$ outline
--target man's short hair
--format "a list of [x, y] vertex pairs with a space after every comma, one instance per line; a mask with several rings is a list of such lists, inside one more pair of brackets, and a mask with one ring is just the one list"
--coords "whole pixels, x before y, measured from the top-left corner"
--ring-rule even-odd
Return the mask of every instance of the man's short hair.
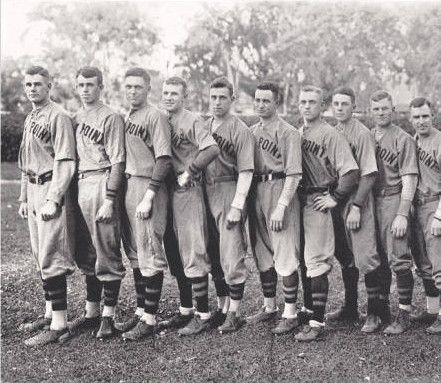
[[281, 100], [281, 94], [279, 86], [276, 82], [272, 81], [263, 81], [257, 85], [256, 90], [269, 90], [273, 93], [273, 97], [277, 104], [279, 104]]
[[423, 97], [416, 97], [418, 98], [414, 98], [410, 103], [410, 108], [419, 108], [425, 105], [427, 105], [429, 108], [432, 114], [433, 114], [432, 106], [431, 102], [427, 99]]
[[170, 85], [181, 85], [183, 89], [184, 94], [186, 97], [188, 88], [187, 83], [184, 79], [178, 76], [173, 76], [171, 77], [170, 77], [165, 80], [165, 84]]
[[319, 87], [312, 85], [306, 85], [301, 87], [300, 92], [311, 92], [315, 93], [319, 95], [323, 102], [324, 94], [323, 90]]
[[86, 78], [90, 78], [97, 77], [97, 81], [99, 86], [103, 84], [103, 76], [101, 70], [100, 71], [97, 67], [91, 66], [83, 66], [78, 70], [76, 74], [77, 79], [80, 75]]
[[48, 70], [45, 68], [41, 66], [32, 66], [28, 68], [25, 73], [27, 75], [40, 75], [50, 80], [50, 76]]
[[349, 87], [343, 86], [339, 86], [341, 87], [336, 88], [332, 94], [332, 96], [339, 94], [349, 96], [351, 99], [352, 104], [355, 104], [355, 93], [353, 89]]
[[140, 67], [132, 67], [126, 71], [124, 78], [126, 78], [130, 76], [138, 77], [142, 77], [144, 80], [146, 84], [150, 84], [151, 79], [150, 76], [146, 70]]
[[378, 102], [384, 99], [386, 99], [390, 101], [392, 104], [392, 97], [387, 91], [383, 90], [380, 90], [373, 93], [370, 98], [371, 101]]
[[224, 76], [222, 76], [213, 80], [210, 85], [210, 89], [215, 88], [227, 88], [229, 91], [231, 97], [232, 97], [234, 93], [233, 86], [229, 80]]

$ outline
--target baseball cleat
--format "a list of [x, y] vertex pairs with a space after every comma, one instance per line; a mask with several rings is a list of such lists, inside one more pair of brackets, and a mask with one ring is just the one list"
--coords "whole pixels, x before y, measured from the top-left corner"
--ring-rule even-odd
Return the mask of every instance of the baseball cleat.
[[393, 335], [400, 334], [404, 332], [410, 328], [410, 314], [407, 310], [399, 309], [397, 316], [394, 322], [384, 329], [384, 333], [389, 335]]
[[367, 333], [372, 333], [377, 332], [380, 328], [382, 323], [380, 317], [374, 314], [369, 314], [366, 319], [365, 323], [361, 329], [362, 332]]
[[129, 331], [123, 333], [122, 336], [123, 340], [135, 341], [140, 340], [147, 337], [152, 336], [155, 334], [155, 327], [156, 326], [147, 324], [145, 321], [139, 320], [135, 326]]
[[240, 329], [246, 322], [242, 317], [238, 316], [237, 316], [235, 312], [228, 312], [226, 318], [224, 322], [221, 326], [218, 327], [218, 329], [221, 334], [225, 334], [234, 332]]
[[82, 316], [81, 316], [68, 323], [68, 327], [69, 331], [73, 333], [77, 333], [82, 332], [87, 330], [96, 329], [100, 324], [100, 317], [86, 318], [88, 317]]
[[413, 313], [410, 314], [410, 321], [413, 322], [417, 322], [431, 325], [433, 323], [437, 320], [438, 314], [439, 313], [435, 313], [433, 314], [426, 311], [428, 310], [424, 310], [419, 312]]
[[223, 313], [222, 310], [223, 309], [217, 309], [215, 313], [211, 316], [210, 321], [212, 328], [217, 328], [223, 324], [226, 318], [227, 314]]
[[268, 321], [275, 318], [277, 314], [278, 310], [278, 306], [272, 311], [266, 311], [266, 307], [262, 306], [259, 311], [255, 314], [247, 317], [246, 321], [251, 324], [256, 324], [262, 322]]
[[106, 317], [102, 317], [100, 327], [96, 335], [96, 338], [101, 340], [105, 339], [110, 338], [119, 334], [119, 331], [115, 328], [114, 323], [114, 319], [111, 317], [104, 316]]
[[435, 334], [440, 335], [441, 333], [441, 315], [438, 315], [436, 321], [429, 327], [426, 330], [427, 333], [435, 335]]
[[119, 331], [123, 333], [127, 332], [132, 329], [138, 324], [140, 320], [140, 316], [136, 315], [135, 315], [124, 322], [115, 322], [115, 328]]
[[318, 327], [307, 325], [305, 325], [302, 330], [302, 331], [295, 335], [294, 339], [300, 342], [310, 342], [318, 339], [324, 332], [324, 327], [322, 326]]
[[45, 318], [47, 317], [40, 316], [35, 320], [31, 322], [25, 323], [23, 323], [19, 326], [19, 330], [25, 332], [35, 332], [35, 331], [44, 329], [45, 330], [49, 329], [51, 322], [51, 318]]
[[276, 326], [271, 331], [273, 334], [278, 335], [286, 334], [292, 331], [300, 325], [298, 320], [296, 316], [296, 318], [288, 318], [282, 317], [278, 322]]
[[42, 332], [24, 341], [25, 346], [41, 346], [46, 345], [52, 343], [57, 343], [57, 342], [61, 343], [65, 342], [71, 338], [72, 336], [67, 328], [62, 330], [53, 330], [49, 329]]
[[185, 326], [190, 322], [193, 317], [193, 313], [188, 315], [184, 315], [179, 312], [177, 312], [174, 316], [167, 320], [164, 320], [158, 323], [158, 329], [162, 330], [168, 328], [172, 329], [181, 328]]
[[210, 319], [204, 320], [201, 319], [199, 315], [194, 315], [191, 321], [184, 327], [178, 330], [178, 334], [182, 336], [186, 336], [195, 335], [207, 330], [211, 327]]
[[353, 308], [349, 308], [346, 306], [342, 306], [342, 307], [332, 312], [326, 314], [325, 318], [330, 321], [343, 322], [354, 322], [358, 320], [359, 316], [358, 312], [357, 310]]

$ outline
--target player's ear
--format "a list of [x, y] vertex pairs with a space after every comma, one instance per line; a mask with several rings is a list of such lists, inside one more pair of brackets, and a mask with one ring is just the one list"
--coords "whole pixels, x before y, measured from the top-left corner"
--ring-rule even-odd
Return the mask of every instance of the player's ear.
[[149, 84], [147, 88], [147, 91], [150, 92], [151, 90], [151, 85]]

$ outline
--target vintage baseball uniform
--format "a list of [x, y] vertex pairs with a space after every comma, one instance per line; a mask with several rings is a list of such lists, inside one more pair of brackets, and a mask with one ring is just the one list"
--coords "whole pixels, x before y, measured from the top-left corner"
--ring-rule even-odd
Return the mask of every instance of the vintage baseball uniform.
[[302, 137], [303, 185], [302, 191], [305, 195], [306, 200], [303, 209], [304, 241], [304, 256], [308, 277], [317, 277], [329, 272], [332, 267], [331, 258], [334, 254], [335, 247], [332, 215], [330, 211], [323, 212], [314, 210], [313, 203], [314, 197], [334, 188], [337, 184], [340, 177], [353, 170], [357, 170], [358, 166], [353, 156], [348, 143], [344, 137], [327, 123], [322, 121], [317, 121], [313, 126], [304, 126], [299, 130]]
[[299, 262], [300, 238], [300, 207], [297, 193], [286, 208], [283, 225], [284, 229], [278, 232], [270, 230], [270, 221], [271, 215], [276, 207], [283, 188], [285, 176], [302, 175], [301, 154], [301, 139], [297, 130], [279, 117], [276, 117], [264, 125], [261, 121], [250, 128], [255, 138], [255, 176], [263, 176], [273, 174], [280, 174], [282, 178], [266, 180], [257, 183], [250, 194], [250, 229], [253, 249], [259, 271], [264, 272], [274, 267], [278, 274], [282, 276], [289, 276], [297, 270]]
[[166, 188], [163, 184], [154, 196], [152, 214], [150, 218], [146, 220], [137, 219], [135, 215], [137, 206], [143, 199], [151, 180], [156, 159], [163, 156], [171, 156], [171, 150], [170, 131], [167, 120], [167, 116], [151, 105], [147, 104], [143, 108], [131, 110], [128, 115], [125, 122], [126, 168], [125, 209], [122, 218], [123, 227], [122, 234], [124, 249], [130, 261], [132, 268], [139, 268], [142, 274], [148, 277], [167, 269], [167, 263], [163, 247], [163, 240], [166, 224], [168, 198]]
[[[385, 130], [383, 136], [378, 140], [376, 140], [376, 155], [379, 174], [373, 190], [375, 197], [377, 225], [378, 231], [378, 248], [380, 255], [387, 257], [391, 269], [395, 271], [404, 270], [410, 270], [412, 267], [412, 258], [408, 243], [408, 235], [402, 238], [396, 238], [391, 232], [391, 226], [396, 216], [400, 201], [402, 185], [401, 176], [411, 174], [418, 175], [418, 169], [415, 143], [411, 137], [396, 125], [392, 125]], [[379, 128], [374, 128], [371, 133], [375, 136], [375, 131]]]
[[[179, 245], [179, 249], [183, 263], [185, 274], [188, 278], [193, 278], [205, 276], [210, 272], [210, 263], [207, 251], [207, 220], [203, 189], [200, 181], [193, 179], [186, 187], [179, 187], [176, 182], [174, 188], [172, 205], [173, 213], [174, 227]], [[177, 176], [187, 170], [200, 151], [216, 143], [204, 123], [198, 115], [187, 110], [183, 109], [177, 114], [169, 115], [169, 121], [171, 130], [172, 152], [172, 161], [175, 175]]]
[[241, 171], [254, 171], [254, 138], [247, 126], [235, 116], [229, 116], [227, 120], [223, 121], [214, 131], [213, 126], [213, 118], [208, 119], [208, 128], [220, 149], [220, 155], [208, 165], [205, 172], [206, 190], [209, 210], [214, 219], [216, 228], [219, 234], [219, 248], [221, 265], [225, 275], [226, 282], [230, 285], [245, 283], [247, 272], [244, 261], [247, 247], [244, 227], [242, 221], [227, 231], [227, 217], [236, 192], [237, 178]]
[[[67, 160], [72, 161], [76, 160], [74, 133], [71, 119], [65, 111], [58, 105], [50, 101], [44, 105], [33, 110], [27, 117], [24, 124], [24, 131], [19, 153], [18, 166], [26, 176], [22, 178], [26, 182], [27, 196], [22, 201], [28, 203], [28, 222], [32, 252], [36, 260], [43, 280], [74, 272], [74, 215], [72, 203], [72, 189], [62, 190], [57, 184], [58, 180], [52, 179], [52, 173], [54, 162]], [[54, 218], [48, 221], [43, 221], [40, 214], [40, 210], [48, 199], [58, 203], [61, 207], [59, 214]], [[66, 174], [60, 174], [60, 178], [68, 178]], [[61, 181], [70, 182], [66, 179]]]
[[433, 217], [438, 207], [441, 196], [441, 132], [432, 128], [428, 136], [416, 136], [417, 155], [419, 170], [419, 182], [414, 201], [415, 211], [415, 226], [416, 240], [419, 251], [414, 255], [415, 261], [418, 267], [419, 274], [426, 279], [433, 278], [438, 289], [441, 289], [441, 236], [433, 236], [430, 232]]
[[120, 248], [121, 233], [120, 222], [120, 206], [118, 197], [114, 203], [114, 214], [111, 223], [96, 222], [95, 218], [106, 197], [107, 180], [111, 166], [118, 163], [125, 162], [126, 156], [124, 144], [124, 122], [122, 117], [101, 102], [93, 108], [88, 110], [81, 108], [74, 117], [78, 160], [78, 201], [79, 207], [76, 261], [79, 267], [85, 275], [96, 275], [100, 281], [107, 282], [119, 280], [123, 278], [125, 270], [123, 266]]
[[[356, 190], [350, 197], [347, 203], [340, 207], [338, 205], [336, 212], [340, 214], [342, 219], [341, 224], [334, 228], [336, 236], [335, 252], [338, 259], [338, 252], [342, 251], [343, 244], [346, 243], [354, 257], [355, 264], [361, 273], [366, 274], [376, 269], [380, 264], [380, 258], [377, 251], [376, 240], [375, 214], [374, 199], [372, 193], [369, 194], [361, 210], [361, 215], [360, 228], [357, 230], [348, 230], [345, 224], [351, 205], [356, 193]], [[376, 161], [375, 152], [375, 142], [368, 128], [355, 118], [351, 118], [344, 126], [340, 123], [336, 125], [336, 130], [342, 134], [346, 139], [352, 151], [354, 157], [359, 167], [361, 177], [378, 172]]]

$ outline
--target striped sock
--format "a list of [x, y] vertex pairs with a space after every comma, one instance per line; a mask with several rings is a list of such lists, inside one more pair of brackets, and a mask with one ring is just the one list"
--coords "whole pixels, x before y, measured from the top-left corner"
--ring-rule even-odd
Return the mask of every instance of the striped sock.
[[229, 289], [230, 295], [231, 300], [239, 301], [243, 299], [245, 283], [241, 283], [239, 284], [229, 285]]
[[114, 281], [109, 281], [103, 282], [104, 296], [104, 306], [115, 307], [117, 303], [118, 299], [119, 291], [121, 283], [121, 280], [116, 280]]
[[437, 288], [433, 279], [423, 279], [423, 284], [426, 297], [439, 297], [439, 292]]
[[44, 291], [45, 303], [45, 312], [44, 317], [47, 318], [51, 318], [52, 316], [52, 303], [50, 299], [50, 294], [49, 296], [47, 281], [43, 280], [42, 281], [42, 286]]
[[146, 282], [145, 293], [145, 312], [152, 315], [156, 314], [159, 306], [159, 302], [161, 294], [164, 276], [163, 272], [159, 272], [153, 276], [144, 278]]
[[299, 278], [297, 271], [292, 274], [288, 276], [282, 278], [283, 286], [283, 291], [285, 302], [286, 303], [291, 304], [295, 304], [297, 301], [298, 292]]
[[101, 297], [103, 285], [102, 284], [97, 278], [95, 275], [86, 275], [85, 279], [86, 281], [86, 287], [87, 293], [86, 300], [90, 302], [99, 302], [101, 301]]
[[311, 278], [312, 304], [313, 302], [313, 313], [312, 320], [322, 323], [324, 322], [324, 317], [327, 299], [329, 287], [328, 279], [327, 274], [323, 274], [323, 275]]
[[191, 283], [192, 287], [192, 291], [196, 301], [196, 308], [197, 312], [204, 313], [209, 313], [208, 300], [208, 275], [200, 277], [190, 278]]
[[277, 274], [274, 268], [270, 268], [270, 269], [264, 272], [260, 272], [260, 278], [264, 297], [267, 298], [273, 298], [276, 296], [277, 280]]
[[368, 315], [370, 314], [379, 315], [379, 301], [381, 288], [381, 284], [379, 276], [378, 269], [373, 270], [375, 271], [370, 272], [365, 275], [365, 283], [367, 294], [368, 305], [367, 309]]
[[139, 268], [133, 268], [133, 273], [135, 288], [137, 299], [137, 308], [142, 308], [142, 310], [145, 306], [145, 297], [146, 285], [146, 281], [141, 272]]
[[66, 276], [64, 273], [63, 275], [47, 279], [48, 293], [50, 297], [52, 304], [52, 311], [58, 311], [67, 310], [67, 285]]
[[184, 308], [186, 308], [193, 309], [192, 290], [192, 285], [190, 280], [185, 275], [181, 275], [183, 276], [176, 277], [177, 282], [180, 296], [180, 306]]
[[397, 288], [398, 291], [399, 305], [405, 306], [409, 306], [411, 305], [414, 283], [414, 281], [412, 272], [409, 268], [409, 270], [401, 270], [396, 272]]

